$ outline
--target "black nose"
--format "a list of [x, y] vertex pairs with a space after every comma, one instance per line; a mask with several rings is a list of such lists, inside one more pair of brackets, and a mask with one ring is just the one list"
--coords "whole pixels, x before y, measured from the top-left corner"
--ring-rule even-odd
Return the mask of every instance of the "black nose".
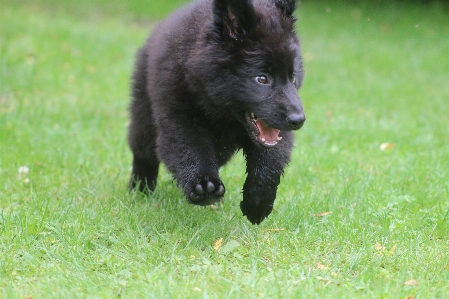
[[302, 113], [291, 113], [287, 118], [287, 122], [291, 129], [294, 130], [300, 129], [303, 125], [306, 119], [304, 114]]

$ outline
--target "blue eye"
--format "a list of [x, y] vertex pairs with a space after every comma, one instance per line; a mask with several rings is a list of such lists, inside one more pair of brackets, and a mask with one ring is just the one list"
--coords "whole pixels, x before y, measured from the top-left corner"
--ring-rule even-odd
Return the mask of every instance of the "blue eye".
[[267, 76], [263, 75], [260, 75], [256, 77], [256, 81], [261, 84], [265, 84], [264, 85], [269, 83]]

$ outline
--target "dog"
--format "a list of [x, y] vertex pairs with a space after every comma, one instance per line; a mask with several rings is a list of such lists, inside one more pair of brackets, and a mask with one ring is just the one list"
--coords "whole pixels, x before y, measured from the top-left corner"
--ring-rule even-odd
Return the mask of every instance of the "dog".
[[128, 141], [133, 154], [132, 171], [129, 188], [152, 192], [156, 187], [159, 165], [163, 161], [190, 203], [198, 205], [210, 205], [221, 200], [225, 193], [225, 187], [219, 176], [219, 170], [238, 150], [242, 149], [246, 160], [246, 180], [243, 186], [243, 199], [240, 205], [242, 213], [252, 224], [260, 224], [272, 211], [280, 178], [289, 162], [294, 142], [293, 130], [301, 129], [305, 121], [305, 114], [298, 94], [304, 75], [299, 39], [295, 32], [295, 21], [294, 12], [298, 4], [294, 0], [197, 0], [179, 9], [156, 26], [143, 47], [138, 50], [132, 81], [131, 121], [129, 126]]

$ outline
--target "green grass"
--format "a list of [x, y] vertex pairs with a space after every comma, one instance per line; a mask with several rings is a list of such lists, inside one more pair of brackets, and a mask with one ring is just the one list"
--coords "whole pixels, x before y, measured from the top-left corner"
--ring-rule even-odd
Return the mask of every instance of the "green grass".
[[[259, 226], [252, 226], [240, 213], [241, 189], [245, 177], [241, 154], [220, 171], [227, 188], [225, 201], [216, 209], [188, 205], [166, 171], [162, 170], [157, 190], [150, 198], [126, 191], [132, 156], [126, 144], [126, 129], [128, 121], [129, 81], [135, 51], [143, 42], [154, 20], [168, 13], [178, 2], [130, 1], [124, 3], [100, 1], [41, 1], [0, 1], [0, 298], [388, 298], [449, 298], [449, 38], [449, 12], [439, 5], [349, 4], [331, 2], [306, 2], [300, 6], [298, 26], [305, 60], [306, 78], [301, 93], [308, 119], [304, 128], [299, 132], [292, 160], [280, 187], [274, 213]], [[394, 149], [380, 151], [380, 144], [393, 143]], [[19, 173], [20, 166], [27, 166], [30, 173]], [[222, 238], [221, 251], [213, 247]], [[333, 212], [320, 218], [317, 214]]]

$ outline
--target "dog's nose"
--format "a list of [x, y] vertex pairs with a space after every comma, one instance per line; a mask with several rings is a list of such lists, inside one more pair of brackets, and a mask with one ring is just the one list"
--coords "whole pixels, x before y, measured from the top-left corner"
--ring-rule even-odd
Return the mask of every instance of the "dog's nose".
[[306, 119], [304, 114], [302, 113], [293, 113], [288, 116], [287, 117], [287, 122], [291, 129], [294, 130], [300, 129], [303, 125]]

